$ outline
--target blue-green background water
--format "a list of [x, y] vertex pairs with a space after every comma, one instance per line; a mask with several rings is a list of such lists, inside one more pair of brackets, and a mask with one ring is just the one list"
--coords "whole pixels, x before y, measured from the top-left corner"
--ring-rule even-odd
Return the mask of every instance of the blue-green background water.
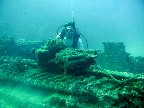
[[89, 43], [89, 48], [96, 49], [102, 49], [102, 41], [123, 41], [126, 46], [126, 50], [130, 53], [135, 56], [144, 56], [144, 0], [0, 0], [0, 35], [12, 36], [17, 39], [22, 38], [29, 40], [42, 40], [55, 37], [57, 28], [61, 25], [72, 20], [72, 17], [74, 17], [76, 22], [76, 26], [78, 27], [80, 31], [87, 39]]

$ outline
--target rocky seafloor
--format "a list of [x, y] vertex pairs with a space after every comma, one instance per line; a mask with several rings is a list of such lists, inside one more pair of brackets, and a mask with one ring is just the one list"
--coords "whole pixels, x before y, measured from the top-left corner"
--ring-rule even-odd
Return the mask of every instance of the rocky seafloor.
[[0, 108], [143, 108], [144, 106], [144, 57], [132, 57], [129, 53], [125, 52], [125, 48], [123, 42], [107, 42], [103, 43], [105, 48], [104, 52], [97, 50], [81, 50], [66, 48], [66, 46], [57, 40], [51, 40], [47, 42], [28, 42], [23, 40], [17, 41], [10, 37], [0, 37], [0, 98]]

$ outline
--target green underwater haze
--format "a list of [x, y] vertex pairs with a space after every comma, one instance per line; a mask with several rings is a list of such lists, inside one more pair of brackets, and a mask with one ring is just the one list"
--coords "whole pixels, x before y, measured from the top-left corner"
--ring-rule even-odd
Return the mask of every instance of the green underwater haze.
[[75, 19], [76, 25], [84, 36], [86, 37], [89, 43], [89, 48], [96, 49], [103, 49], [102, 42], [105, 41], [123, 41], [126, 46], [126, 50], [130, 53], [135, 56], [144, 56], [144, 19], [144, 0], [88, 0], [90, 1], [84, 0], [30, 0], [32, 1], [26, 0], [0, 0], [0, 31], [1, 35], [10, 35], [16, 38], [23, 38], [29, 40], [46, 40], [49, 38], [54, 38], [56, 35], [56, 31], [59, 26], [64, 24], [64, 23], [72, 21], [72, 17], [76, 18]]
[[[144, 108], [144, 11], [144, 0], [0, 0], [0, 108]], [[56, 38], [57, 34], [57, 29], [60, 33], [65, 23], [73, 25], [75, 21], [77, 32], [82, 33], [81, 38], [84, 45], [84, 49], [70, 48], [67, 46], [61, 38]], [[87, 49], [87, 41], [89, 46]]]

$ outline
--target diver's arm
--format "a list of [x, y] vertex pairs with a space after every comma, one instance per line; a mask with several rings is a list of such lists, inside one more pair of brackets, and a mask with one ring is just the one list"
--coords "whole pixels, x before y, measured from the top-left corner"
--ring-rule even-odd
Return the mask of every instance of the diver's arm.
[[57, 38], [55, 39], [60, 38], [61, 33], [59, 33], [56, 37]]
[[56, 38], [59, 38], [63, 40], [65, 36], [66, 33], [65, 30], [66, 29], [62, 30], [62, 32], [58, 34], [57, 34]]

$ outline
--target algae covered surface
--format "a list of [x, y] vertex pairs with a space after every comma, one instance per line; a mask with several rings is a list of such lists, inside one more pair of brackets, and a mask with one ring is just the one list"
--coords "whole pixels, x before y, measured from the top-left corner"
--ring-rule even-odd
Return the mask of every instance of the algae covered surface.
[[0, 108], [143, 108], [144, 106], [144, 57], [134, 57], [125, 51], [125, 45], [121, 42], [104, 42], [104, 52], [97, 50], [90, 50], [92, 49], [83, 50], [67, 48], [61, 40], [56, 39], [50, 40], [47, 42], [28, 42], [16, 41], [10, 37], [0, 37], [0, 78]]

